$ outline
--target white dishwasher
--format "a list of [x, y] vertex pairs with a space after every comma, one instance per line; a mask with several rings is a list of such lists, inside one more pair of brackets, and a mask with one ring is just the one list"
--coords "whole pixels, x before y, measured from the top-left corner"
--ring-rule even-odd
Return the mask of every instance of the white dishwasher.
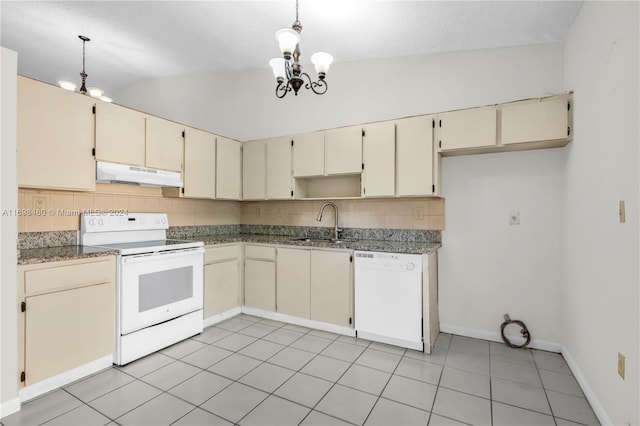
[[358, 337], [423, 351], [422, 324], [423, 301], [422, 292], [422, 254], [408, 254], [355, 251], [355, 327]]

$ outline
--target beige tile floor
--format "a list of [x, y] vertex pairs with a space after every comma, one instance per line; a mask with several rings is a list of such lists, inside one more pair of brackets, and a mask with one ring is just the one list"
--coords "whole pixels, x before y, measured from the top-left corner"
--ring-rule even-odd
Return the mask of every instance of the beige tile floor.
[[510, 348], [498, 343], [440, 334], [432, 355], [241, 314], [206, 330], [201, 334], [122, 367], [113, 367], [23, 404], [22, 410], [1, 420], [2, 425], [154, 425], [422, 425], [598, 425], [598, 421], [561, 355], [537, 350]]

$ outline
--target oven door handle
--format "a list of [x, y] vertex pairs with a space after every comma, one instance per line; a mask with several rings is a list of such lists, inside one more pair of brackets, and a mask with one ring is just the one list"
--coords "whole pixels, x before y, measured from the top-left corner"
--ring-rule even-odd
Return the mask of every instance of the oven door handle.
[[169, 259], [173, 259], [181, 257], [192, 256], [198, 254], [204, 254], [204, 248], [194, 248], [192, 249], [188, 249], [172, 251], [160, 252], [149, 253], [136, 255], [123, 256], [122, 261], [125, 264], [133, 264], [151, 261], [161, 261]]

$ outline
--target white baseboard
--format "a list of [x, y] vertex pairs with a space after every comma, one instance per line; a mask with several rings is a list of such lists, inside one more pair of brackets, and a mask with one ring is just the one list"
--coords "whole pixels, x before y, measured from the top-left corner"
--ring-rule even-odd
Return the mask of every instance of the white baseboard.
[[[473, 329], [447, 324], [440, 323], [440, 331], [446, 333], [462, 336], [497, 342], [503, 342], [500, 332], [494, 332], [483, 330]], [[528, 346], [530, 348], [548, 351], [557, 353], [561, 353], [563, 348], [560, 344], [533, 338]], [[514, 336], [515, 338], [520, 336]]]
[[601, 425], [612, 425], [612, 423], [604, 408], [598, 399], [580, 370], [577, 364], [567, 349], [563, 345], [562, 350], [562, 354], [569, 367], [590, 404]]
[[113, 355], [107, 355], [107, 356], [83, 365], [50, 378], [25, 387], [19, 390], [18, 395], [20, 402], [25, 402], [43, 394], [66, 385], [72, 382], [98, 372], [113, 365]]
[[[598, 399], [576, 363], [571, 356], [570, 352], [561, 344], [533, 339], [528, 347], [562, 354], [569, 367], [586, 397], [599, 421], [603, 425], [613, 425], [604, 408]], [[501, 333], [467, 328], [440, 323], [440, 328], [441, 332], [491, 341], [502, 342]]]
[[19, 411], [21, 406], [20, 398], [16, 397], [12, 399], [5, 402], [0, 405], [0, 419], [10, 415]]
[[222, 313], [211, 316], [204, 319], [203, 324], [204, 328], [214, 325], [232, 317], [241, 313], [243, 309], [240, 307], [236, 307]]
[[279, 313], [243, 306], [242, 308], [242, 312], [247, 314], [292, 324], [325, 331], [348, 336], [355, 337], [355, 331], [353, 328], [326, 323]]

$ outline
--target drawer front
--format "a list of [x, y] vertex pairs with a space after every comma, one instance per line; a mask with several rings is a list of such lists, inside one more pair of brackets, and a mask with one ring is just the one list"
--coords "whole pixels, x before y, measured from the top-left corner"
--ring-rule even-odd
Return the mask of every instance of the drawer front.
[[232, 246], [227, 246], [207, 248], [206, 249], [204, 257], [204, 263], [207, 264], [224, 260], [233, 259], [240, 257], [240, 245], [234, 245]]
[[245, 245], [245, 257], [248, 258], [260, 259], [269, 260], [275, 260], [276, 256], [276, 251], [275, 247], [261, 246]]
[[31, 270], [25, 272], [25, 286], [24, 291], [26, 295], [55, 291], [59, 289], [77, 287], [101, 283], [114, 282], [116, 269], [114, 257], [107, 261], [102, 261]]

